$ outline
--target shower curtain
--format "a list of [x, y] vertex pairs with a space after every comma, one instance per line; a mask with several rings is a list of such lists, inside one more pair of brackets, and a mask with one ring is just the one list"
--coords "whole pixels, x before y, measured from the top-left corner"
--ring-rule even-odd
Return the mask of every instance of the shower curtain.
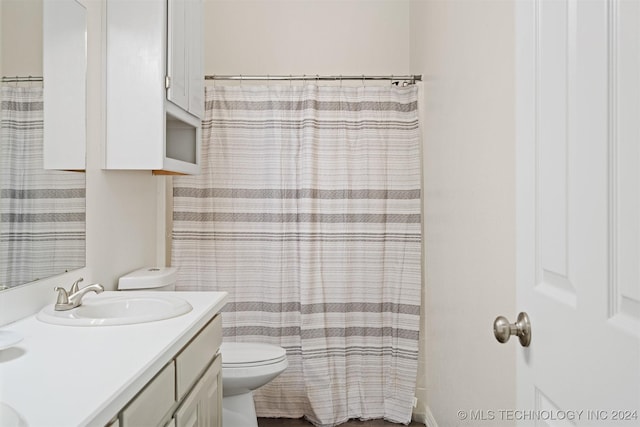
[[0, 285], [11, 287], [65, 272], [68, 268], [84, 264], [85, 254], [85, 174], [43, 170], [43, 87], [19, 87], [7, 86], [1, 88], [0, 169]]
[[259, 417], [305, 417], [318, 426], [334, 426], [351, 418], [368, 419], [382, 418], [406, 424], [410, 421], [417, 371], [421, 276], [421, 168], [416, 87], [275, 86], [208, 87], [206, 91], [206, 115], [203, 125], [202, 175], [174, 178], [174, 195], [172, 263], [179, 268], [179, 290], [225, 290], [231, 295], [222, 316], [225, 341], [256, 341], [280, 345], [286, 349], [290, 366], [280, 377], [254, 393]]

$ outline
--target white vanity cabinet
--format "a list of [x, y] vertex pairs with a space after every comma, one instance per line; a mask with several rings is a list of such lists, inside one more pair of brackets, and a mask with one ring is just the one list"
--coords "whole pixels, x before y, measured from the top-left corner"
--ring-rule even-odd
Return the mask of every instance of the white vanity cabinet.
[[221, 315], [217, 316], [205, 326], [124, 408], [119, 414], [117, 419], [120, 427], [160, 426], [191, 427], [222, 427], [222, 398], [221, 357], [218, 351], [222, 340]]
[[105, 18], [106, 120], [105, 169], [126, 169], [151, 170], [158, 174], [199, 174], [201, 124], [204, 108], [204, 93], [202, 0], [107, 0]]

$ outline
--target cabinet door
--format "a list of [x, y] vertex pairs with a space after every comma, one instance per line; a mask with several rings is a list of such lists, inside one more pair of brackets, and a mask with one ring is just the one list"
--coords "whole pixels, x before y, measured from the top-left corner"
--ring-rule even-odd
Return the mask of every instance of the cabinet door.
[[189, 112], [199, 118], [203, 118], [204, 114], [204, 73], [203, 58], [204, 54], [203, 49], [203, 14], [203, 4], [202, 0], [194, 0], [188, 2], [186, 14], [187, 14], [188, 29], [190, 32], [188, 37], [189, 81], [189, 87], [188, 91], [189, 97]]
[[177, 383], [177, 398], [181, 400], [197, 381], [202, 378], [202, 374], [210, 365], [211, 361], [215, 358], [222, 341], [222, 319], [220, 315], [216, 315], [198, 334], [189, 345], [182, 350], [176, 357]]
[[221, 358], [219, 355], [205, 372], [203, 376], [176, 412], [174, 418], [176, 423], [176, 427], [221, 427], [222, 406], [221, 405], [222, 400], [221, 383]]
[[145, 387], [128, 405], [121, 413], [120, 418], [120, 423], [122, 427], [157, 426], [163, 425], [163, 421], [170, 415], [170, 411], [175, 403], [175, 366], [172, 361], [152, 380], [148, 383]]
[[190, 3], [185, 0], [168, 0], [168, 29], [167, 37], [168, 41], [167, 50], [167, 75], [169, 78], [169, 86], [167, 92], [167, 99], [185, 110], [189, 110], [188, 75], [189, 65], [188, 52], [189, 34], [191, 30], [188, 27], [188, 15], [187, 11]]
[[221, 361], [221, 357], [219, 354], [203, 378], [203, 389], [204, 401], [202, 407], [203, 412], [207, 421], [207, 426], [214, 427], [222, 427], [222, 384]]

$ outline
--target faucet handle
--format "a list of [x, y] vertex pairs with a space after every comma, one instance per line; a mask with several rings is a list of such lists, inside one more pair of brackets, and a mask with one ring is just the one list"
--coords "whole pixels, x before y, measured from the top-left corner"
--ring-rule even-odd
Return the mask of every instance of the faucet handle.
[[72, 285], [69, 291], [69, 294], [72, 294], [78, 292], [79, 288], [79, 283], [83, 281], [84, 279], [81, 277], [75, 281]]
[[69, 303], [67, 291], [64, 288], [60, 287], [55, 287], [54, 290], [58, 292], [57, 300], [56, 304], [67, 304]]

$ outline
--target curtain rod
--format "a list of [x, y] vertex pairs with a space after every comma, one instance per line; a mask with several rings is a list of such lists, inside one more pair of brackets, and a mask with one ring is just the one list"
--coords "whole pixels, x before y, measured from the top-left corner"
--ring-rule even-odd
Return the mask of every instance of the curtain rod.
[[44, 81], [42, 76], [4, 76], [3, 75], [2, 80], [3, 83], [8, 82], [40, 82]]
[[329, 81], [358, 80], [386, 80], [390, 81], [401, 80], [409, 81], [414, 84], [417, 81], [422, 81], [422, 75], [416, 75], [205, 75], [205, 80], [268, 80], [291, 81]]

